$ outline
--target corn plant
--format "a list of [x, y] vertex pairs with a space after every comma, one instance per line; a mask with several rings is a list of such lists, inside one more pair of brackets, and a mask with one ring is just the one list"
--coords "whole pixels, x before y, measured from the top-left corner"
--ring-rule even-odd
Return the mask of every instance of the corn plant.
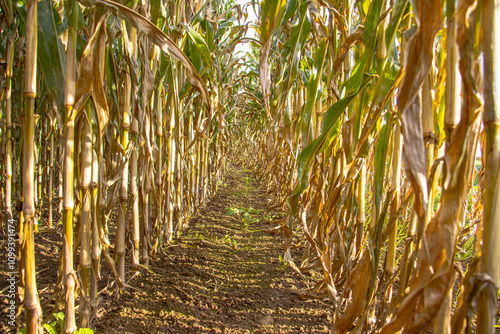
[[[466, 267], [466, 278], [456, 278], [455, 258], [462, 231], [466, 231], [465, 216], [479, 142], [483, 150], [485, 178], [488, 165], [486, 154], [495, 145], [489, 122], [495, 121], [494, 78], [495, 48], [493, 19], [498, 11], [496, 2], [446, 1], [446, 12], [442, 1], [341, 1], [263, 1], [260, 6], [260, 46], [249, 53], [249, 75], [259, 72], [259, 77], [246, 82], [244, 95], [253, 97], [238, 113], [252, 121], [240, 126], [250, 139], [241, 140], [238, 132], [233, 135], [267, 181], [268, 187], [289, 211], [282, 224], [285, 241], [284, 259], [297, 271], [322, 270], [324, 278], [305, 296], [315, 298], [330, 297], [334, 310], [333, 331], [337, 333], [353, 332], [424, 332], [432, 326], [436, 333], [459, 332], [472, 324], [469, 301], [477, 297], [473, 286], [484, 286], [477, 326], [478, 333], [493, 332], [498, 281], [498, 259], [488, 260], [496, 248], [489, 240], [499, 233], [488, 222], [495, 209], [487, 206], [492, 195], [485, 191], [483, 201], [483, 222], [476, 229], [476, 242], [482, 245], [475, 256], [481, 265]], [[297, 224], [307, 244], [298, 265], [290, 252]], [[498, 167], [490, 157], [491, 168], [488, 191], [496, 193]], [[481, 275], [490, 283], [469, 283], [473, 275]], [[451, 290], [457, 279], [462, 292], [458, 298]], [[480, 44], [479, 31], [489, 34]], [[481, 118], [487, 140], [481, 139]], [[485, 57], [483, 72], [479, 71], [483, 52]], [[453, 299], [461, 306], [452, 313]], [[398, 236], [406, 235], [406, 241], [398, 243]], [[481, 86], [483, 73], [485, 85]]]
[[[333, 311], [332, 332], [420, 333], [431, 329], [437, 333], [472, 331], [489, 334], [495, 330], [499, 279], [499, 186], [498, 35], [499, 0], [317, 0], [256, 0], [243, 7], [231, 0], [151, 1], [116, 2], [111, 0], [1, 1], [0, 36], [2, 103], [2, 208], [7, 219], [15, 218], [19, 224], [21, 299], [26, 313], [26, 333], [42, 333], [44, 320], [37, 291], [35, 236], [40, 229], [52, 231], [62, 224], [63, 240], [53, 314], [64, 314], [62, 330], [68, 334], [88, 326], [97, 305], [103, 259], [111, 270], [116, 289], [129, 289], [130, 281], [180, 234], [190, 218], [218, 191], [230, 160], [244, 163], [267, 188], [287, 215], [280, 221], [284, 239], [283, 262], [300, 273], [316, 270], [324, 274], [304, 298], [329, 298]], [[246, 10], [251, 8], [257, 12], [256, 39], [246, 37]], [[257, 210], [232, 208], [231, 213], [241, 215], [247, 229]], [[244, 56], [234, 52], [237, 43], [250, 42], [250, 48]], [[294, 259], [291, 250], [299, 239], [303, 256]], [[244, 197], [254, 190], [247, 178]], [[223, 240], [236, 247], [230, 237]], [[471, 309], [477, 299], [478, 310]]]

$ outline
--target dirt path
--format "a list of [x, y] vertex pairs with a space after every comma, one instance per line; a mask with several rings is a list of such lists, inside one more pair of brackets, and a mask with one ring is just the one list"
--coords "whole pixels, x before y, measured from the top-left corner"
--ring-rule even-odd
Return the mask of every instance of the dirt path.
[[251, 173], [239, 167], [231, 167], [227, 178], [218, 194], [198, 216], [191, 220], [189, 227], [180, 238], [151, 264], [152, 273], [147, 272], [130, 283], [144, 291], [129, 290], [122, 294], [117, 291], [108, 291], [102, 298], [97, 314], [96, 333], [329, 333], [327, 317], [329, 306], [321, 301], [303, 301], [289, 290], [306, 287], [292, 270], [279, 261], [283, 242], [280, 234], [272, 235], [263, 231], [274, 226], [265, 222], [273, 216], [265, 210], [272, 205], [264, 189], [252, 179]]

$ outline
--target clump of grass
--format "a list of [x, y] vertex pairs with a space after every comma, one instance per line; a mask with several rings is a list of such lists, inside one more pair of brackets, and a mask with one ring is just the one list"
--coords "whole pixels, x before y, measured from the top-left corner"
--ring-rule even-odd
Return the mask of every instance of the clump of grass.
[[214, 242], [218, 243], [219, 242], [226, 245], [230, 246], [234, 248], [238, 248], [238, 242], [229, 235], [229, 233], [226, 233], [224, 237], [220, 239], [216, 236]]
[[[43, 327], [47, 333], [53, 334], [64, 333], [63, 329], [64, 327], [64, 321], [65, 317], [64, 312], [59, 312], [57, 313], [53, 313], [52, 315], [56, 320], [49, 323], [44, 323]], [[76, 334], [93, 334], [94, 330], [87, 328], [81, 328], [74, 332]], [[22, 328], [17, 332], [20, 334], [25, 334], [27, 333], [26, 328]]]
[[[255, 209], [251, 207], [247, 208], [243, 207], [242, 208], [228, 207], [225, 212], [229, 215], [237, 215], [241, 220], [244, 225], [246, 231], [247, 230], [248, 230], [250, 226], [251, 225], [260, 221], [260, 219], [255, 216], [259, 214], [263, 211], [260, 209]], [[267, 215], [263, 218], [265, 219], [268, 215]]]

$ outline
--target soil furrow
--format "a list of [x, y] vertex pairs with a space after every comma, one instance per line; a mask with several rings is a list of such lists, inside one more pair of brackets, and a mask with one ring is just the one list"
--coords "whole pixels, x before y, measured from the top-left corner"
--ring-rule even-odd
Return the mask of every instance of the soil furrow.
[[250, 172], [236, 166], [231, 166], [227, 177], [214, 199], [190, 221], [188, 228], [167, 250], [151, 263], [153, 273], [144, 272], [129, 283], [142, 290], [128, 290], [122, 293], [112, 290], [103, 295], [94, 321], [97, 333], [327, 333], [330, 307], [323, 301], [304, 301], [291, 293], [290, 289], [303, 289], [307, 286], [280, 259], [283, 241], [281, 235], [266, 233], [274, 225], [267, 223], [280, 215], [276, 212], [266, 212], [274, 204], [269, 202], [263, 187], [253, 180]]

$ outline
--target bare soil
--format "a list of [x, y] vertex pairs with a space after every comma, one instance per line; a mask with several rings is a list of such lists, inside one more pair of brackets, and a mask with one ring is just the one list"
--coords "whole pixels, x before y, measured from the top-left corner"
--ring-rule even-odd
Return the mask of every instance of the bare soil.
[[[115, 288], [105, 288], [112, 280], [112, 276], [104, 261], [100, 300], [91, 324], [96, 333], [329, 333], [330, 313], [331, 308], [327, 301], [301, 299], [292, 291], [308, 288], [307, 282], [280, 260], [283, 249], [282, 233], [270, 233], [275, 225], [269, 222], [280, 217], [280, 213], [270, 210], [274, 204], [262, 185], [253, 179], [252, 173], [239, 166], [230, 166], [228, 175], [215, 197], [190, 221], [187, 229], [150, 263], [149, 270], [141, 269], [140, 274], [127, 282], [134, 287], [121, 292]], [[62, 238], [60, 231], [49, 232], [36, 235], [37, 281], [41, 302], [46, 304], [43, 310], [46, 318], [53, 308], [52, 295], [56, 284]], [[2, 293], [1, 331], [6, 333], [6, 296]], [[0, 290], [6, 286], [6, 272], [3, 260], [0, 266], [1, 271]], [[134, 271], [128, 270], [130, 277]]]

